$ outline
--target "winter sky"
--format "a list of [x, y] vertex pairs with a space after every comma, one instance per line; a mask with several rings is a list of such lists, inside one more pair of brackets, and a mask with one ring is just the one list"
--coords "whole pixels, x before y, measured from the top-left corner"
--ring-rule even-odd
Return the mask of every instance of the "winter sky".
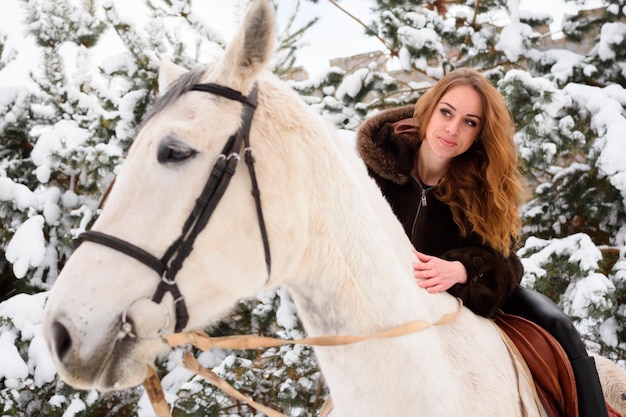
[[[380, 42], [363, 34], [363, 29], [358, 23], [327, 0], [319, 0], [317, 5], [304, 0], [302, 6], [302, 21], [307, 20], [314, 16], [319, 16], [320, 20], [308, 34], [305, 39], [307, 44], [298, 55], [296, 64], [301, 65], [313, 75], [328, 68], [330, 59], [383, 49]], [[8, 37], [8, 47], [13, 48], [19, 52], [17, 59], [0, 72], [0, 86], [13, 85], [27, 83], [28, 71], [36, 65], [35, 48], [32, 41], [25, 37], [22, 21], [24, 12], [20, 5], [22, 0], [3, 0], [3, 11], [0, 15], [0, 33], [4, 32]], [[237, 26], [239, 14], [236, 9], [236, 1], [225, 2], [221, 0], [193, 0], [192, 6], [197, 13], [204, 17], [205, 22], [222, 32], [228, 41]], [[561, 0], [508, 0], [513, 5], [519, 3], [519, 9], [551, 14], [554, 18], [553, 31], [557, 31], [564, 13], [573, 13], [575, 8]], [[375, 4], [374, 0], [339, 0], [339, 4], [355, 17], [367, 23], [370, 8]], [[140, 15], [135, 11], [143, 2], [134, 1], [111, 0], [116, 4], [122, 16], [140, 20]], [[583, 7], [590, 8], [598, 4], [600, 0], [587, 0]], [[282, 8], [287, 15], [290, 7], [286, 6]], [[279, 16], [279, 31], [281, 28], [281, 16]], [[508, 16], [502, 16], [503, 22]], [[112, 47], [121, 47], [113, 43]]]

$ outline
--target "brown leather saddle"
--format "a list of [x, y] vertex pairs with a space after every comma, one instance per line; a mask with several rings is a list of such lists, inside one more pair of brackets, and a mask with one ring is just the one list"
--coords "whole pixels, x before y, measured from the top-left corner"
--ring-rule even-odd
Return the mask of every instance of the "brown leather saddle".
[[[499, 310], [494, 317], [495, 322], [513, 342], [521, 354], [532, 374], [539, 399], [550, 417], [578, 417], [578, 400], [574, 376], [570, 362], [560, 344], [546, 331], [535, 323], [518, 316], [507, 314]], [[607, 404], [607, 409], [610, 417], [624, 417], [611, 407]]]
[[570, 362], [560, 345], [548, 332], [534, 323], [521, 317], [498, 311], [494, 317], [495, 322], [514, 343], [524, 359], [532, 374], [540, 401], [551, 417], [578, 417], [578, 402], [575, 381]]

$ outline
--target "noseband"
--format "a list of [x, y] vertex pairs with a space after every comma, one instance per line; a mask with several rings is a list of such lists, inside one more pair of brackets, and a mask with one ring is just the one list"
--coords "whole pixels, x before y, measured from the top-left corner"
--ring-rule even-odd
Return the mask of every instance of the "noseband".
[[268, 279], [271, 266], [269, 243], [261, 206], [259, 189], [254, 168], [254, 158], [249, 141], [250, 128], [257, 103], [257, 88], [255, 84], [248, 96], [227, 87], [211, 83], [194, 85], [191, 90], [211, 93], [243, 104], [241, 127], [230, 137], [219, 155], [205, 186], [183, 226], [181, 234], [169, 247], [160, 259], [140, 248], [119, 238], [97, 231], [85, 231], [76, 238], [76, 246], [87, 240], [108, 247], [131, 257], [149, 267], [161, 276], [161, 280], [151, 301], [160, 304], [167, 291], [171, 294], [174, 301], [176, 318], [175, 331], [180, 332], [187, 324], [189, 317], [184, 298], [176, 282], [176, 276], [182, 267], [184, 261], [192, 251], [194, 242], [209, 220], [229, 184], [240, 159], [239, 153], [243, 150], [245, 161], [248, 166], [260, 229], [264, 247]]

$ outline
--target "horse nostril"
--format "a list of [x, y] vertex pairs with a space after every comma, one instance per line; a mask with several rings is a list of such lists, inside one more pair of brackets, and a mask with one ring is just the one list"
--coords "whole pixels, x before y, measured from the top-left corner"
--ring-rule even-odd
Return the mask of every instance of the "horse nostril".
[[72, 340], [69, 332], [65, 326], [57, 321], [55, 321], [52, 325], [51, 333], [56, 354], [59, 360], [62, 361], [70, 349], [72, 344]]

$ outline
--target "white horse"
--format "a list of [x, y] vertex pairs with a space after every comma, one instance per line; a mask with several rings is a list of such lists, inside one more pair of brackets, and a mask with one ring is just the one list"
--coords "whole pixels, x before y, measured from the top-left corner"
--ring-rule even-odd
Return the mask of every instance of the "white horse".
[[[88, 236], [65, 265], [49, 296], [42, 328], [61, 377], [74, 387], [117, 390], [143, 383], [148, 365], [167, 350], [158, 332], [198, 328], [227, 313], [237, 300], [255, 295], [264, 285], [288, 287], [308, 335], [370, 335], [416, 319], [433, 322], [458, 308], [457, 300], [445, 293], [429, 294], [417, 286], [413, 277], [411, 244], [381, 193], [352, 149], [342, 144], [335, 129], [314, 112], [287, 86], [264, 69], [273, 51], [274, 13], [267, 0], [256, 0], [221, 62], [190, 74], [168, 62], [162, 62], [160, 83], [169, 87], [139, 131], [104, 209], [92, 229], [98, 233]], [[521, 404], [527, 404], [530, 417], [544, 415], [533, 400], [531, 383], [524, 374], [518, 375], [506, 347], [492, 323], [463, 308], [454, 322], [401, 337], [366, 341], [348, 346], [316, 348], [316, 355], [334, 401], [333, 416], [455, 416], [484, 417], [523, 416]], [[193, 250], [171, 277], [165, 273], [164, 296], [152, 297], [161, 280], [160, 257], [173, 245], [204, 186], [225, 144], [253, 109], [253, 89], [258, 88], [258, 101], [249, 134], [261, 196], [262, 218], [257, 213], [247, 168], [237, 169], [207, 223], [192, 240]], [[243, 93], [241, 97], [230, 90], [196, 88], [211, 82]], [[127, 249], [126, 241], [143, 250]]]

